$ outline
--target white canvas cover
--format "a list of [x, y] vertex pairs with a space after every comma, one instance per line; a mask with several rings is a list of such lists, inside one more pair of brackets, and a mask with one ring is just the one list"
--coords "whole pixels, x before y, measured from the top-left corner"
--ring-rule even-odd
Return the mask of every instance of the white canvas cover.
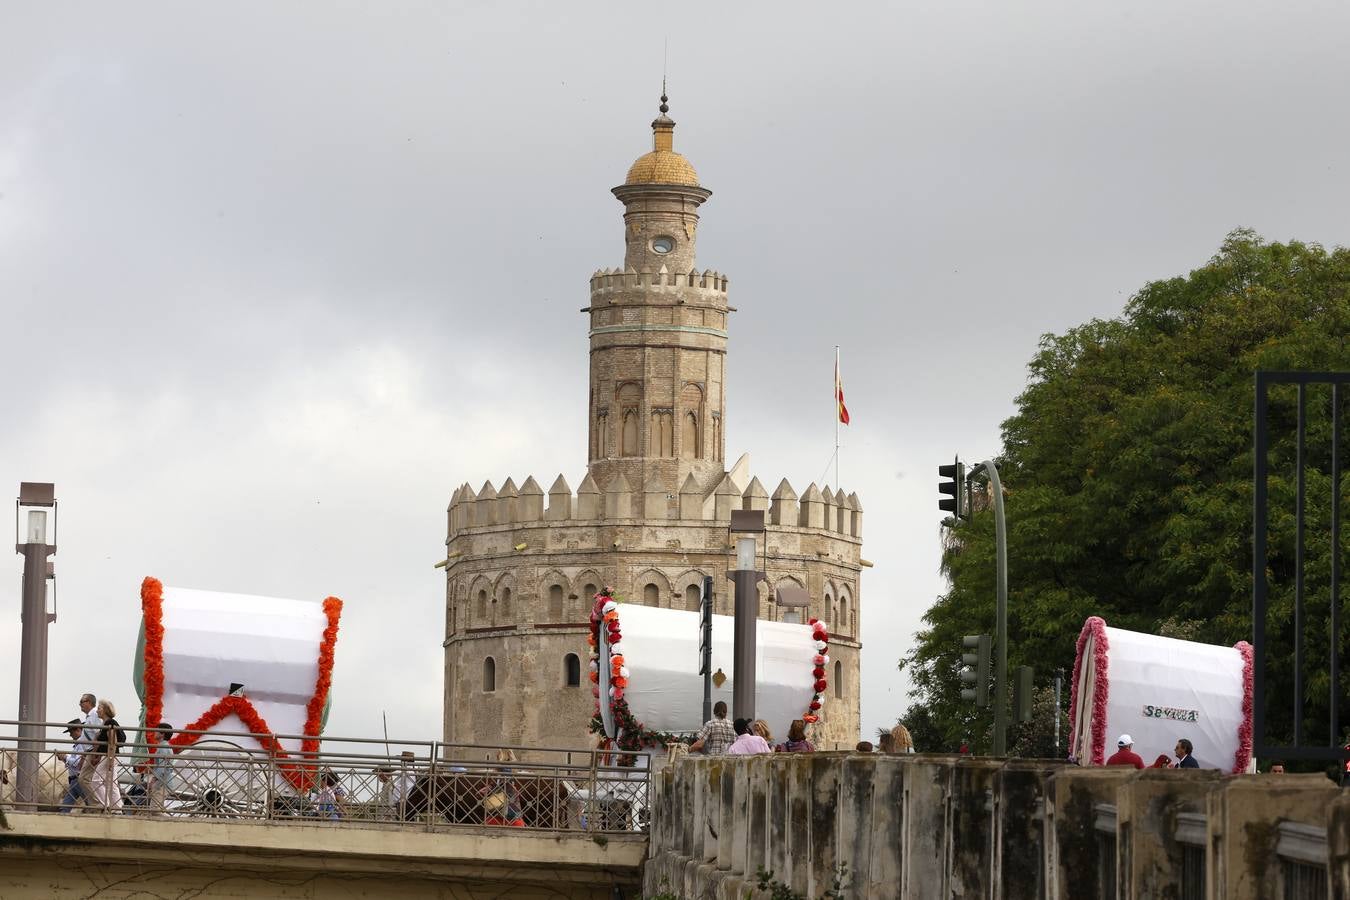
[[[683, 733], [696, 732], [702, 725], [703, 676], [698, 675], [699, 613], [622, 603], [617, 605], [622, 629], [625, 660], [630, 673], [624, 697], [633, 715], [649, 730]], [[775, 735], [786, 735], [789, 723], [805, 714], [814, 694], [813, 659], [817, 652], [810, 625], [760, 621], [757, 625], [756, 683], [756, 717], [766, 721]], [[735, 676], [733, 660], [734, 617], [717, 615], [713, 617], [713, 672], [720, 668], [727, 678], [720, 688], [713, 686], [712, 701], [724, 700], [731, 707]], [[601, 666], [602, 674], [608, 669], [607, 662]]]
[[[181, 729], [197, 719], [216, 702], [229, 693], [232, 682], [244, 685], [243, 692], [276, 736], [303, 733], [309, 700], [314, 696], [319, 673], [319, 650], [327, 620], [321, 603], [180, 588], [165, 585], [163, 589], [164, 667], [163, 720]], [[233, 714], [208, 730], [245, 732], [251, 730]], [[278, 741], [288, 752], [301, 749], [299, 740], [282, 738]], [[229, 738], [233, 742], [252, 749], [259, 745], [248, 738]]]
[[1193, 755], [1201, 767], [1242, 773], [1251, 767], [1251, 683], [1250, 646], [1243, 642], [1233, 647], [1204, 644], [1108, 627], [1100, 617], [1089, 617], [1079, 638], [1071, 695], [1069, 755], [1084, 764], [1102, 764], [1117, 750], [1117, 740], [1123, 733], [1132, 736], [1135, 750], [1149, 766], [1162, 753], [1174, 758], [1176, 740], [1187, 737], [1195, 747]]

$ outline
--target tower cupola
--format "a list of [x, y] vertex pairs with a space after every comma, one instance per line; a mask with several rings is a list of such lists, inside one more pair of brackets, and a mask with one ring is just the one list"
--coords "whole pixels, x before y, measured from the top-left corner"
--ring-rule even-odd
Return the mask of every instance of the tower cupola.
[[625, 266], [641, 272], [645, 269], [658, 270], [664, 265], [668, 271], [689, 272], [695, 265], [695, 239], [698, 217], [697, 209], [712, 193], [700, 186], [694, 166], [673, 148], [674, 120], [669, 117], [668, 98], [663, 91], [658, 117], [652, 122], [654, 149], [640, 157], [630, 167], [624, 184], [613, 189], [613, 193], [625, 206], [626, 245]]
[[589, 471], [598, 483], [607, 487], [622, 475], [628, 484], [645, 495], [644, 508], [650, 516], [666, 500], [666, 513], [677, 514], [679, 494], [691, 475], [699, 489], [712, 490], [724, 475], [724, 384], [727, 331], [727, 277], [718, 273], [694, 269], [699, 206], [712, 195], [699, 182], [693, 166], [672, 148], [675, 123], [668, 115], [668, 97], [662, 92], [659, 116], [652, 122], [654, 148], [631, 165], [625, 183], [612, 190], [624, 206], [625, 251], [623, 268], [597, 272], [591, 281], [590, 326], [591, 363]]

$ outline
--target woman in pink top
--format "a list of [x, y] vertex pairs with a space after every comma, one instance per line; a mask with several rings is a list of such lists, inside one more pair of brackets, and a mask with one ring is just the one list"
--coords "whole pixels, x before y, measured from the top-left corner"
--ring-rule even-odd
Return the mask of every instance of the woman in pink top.
[[771, 746], [761, 737], [751, 731], [750, 720], [742, 718], [737, 718], [734, 723], [734, 729], [737, 735], [736, 739], [728, 748], [726, 752], [730, 755], [744, 755], [773, 752]]

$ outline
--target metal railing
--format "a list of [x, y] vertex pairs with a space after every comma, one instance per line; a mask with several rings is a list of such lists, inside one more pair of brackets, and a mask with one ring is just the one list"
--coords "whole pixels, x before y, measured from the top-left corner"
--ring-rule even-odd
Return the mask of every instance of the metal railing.
[[[197, 737], [189, 744], [168, 745], [147, 736], [148, 729], [122, 725], [127, 740], [115, 753], [77, 752], [67, 723], [31, 723], [0, 719], [0, 807], [15, 811], [64, 814], [142, 815], [174, 819], [266, 820], [299, 823], [346, 823], [431, 830], [455, 825], [605, 833], [645, 832], [649, 815], [649, 754], [624, 754], [637, 765], [619, 766], [620, 757], [596, 751], [324, 736], [317, 752], [299, 751], [302, 736], [216, 731], [174, 733]], [[40, 743], [29, 739], [32, 725], [47, 738]]]

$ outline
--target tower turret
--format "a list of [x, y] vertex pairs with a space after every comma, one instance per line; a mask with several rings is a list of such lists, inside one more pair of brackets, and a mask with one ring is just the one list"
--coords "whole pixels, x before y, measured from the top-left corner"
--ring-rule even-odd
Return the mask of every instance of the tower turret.
[[599, 483], [606, 486], [620, 473], [650, 495], [658, 484], [669, 496], [669, 515], [678, 516], [678, 496], [690, 473], [705, 490], [711, 490], [724, 475], [724, 386], [727, 314], [725, 275], [695, 269], [698, 208], [712, 193], [700, 185], [692, 163], [672, 148], [675, 123], [668, 115], [668, 98], [663, 93], [658, 117], [652, 122], [653, 150], [638, 158], [613, 193], [624, 205], [625, 257], [623, 270], [601, 270], [592, 277], [589, 313], [591, 353], [589, 469]]

